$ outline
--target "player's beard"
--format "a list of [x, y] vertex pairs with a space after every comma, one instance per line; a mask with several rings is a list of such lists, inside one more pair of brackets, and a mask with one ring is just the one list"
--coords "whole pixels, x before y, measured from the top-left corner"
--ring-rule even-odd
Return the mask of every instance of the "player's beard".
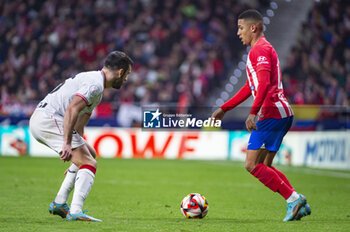
[[123, 79], [121, 77], [119, 78], [113, 82], [113, 83], [112, 87], [116, 89], [120, 89], [123, 83]]

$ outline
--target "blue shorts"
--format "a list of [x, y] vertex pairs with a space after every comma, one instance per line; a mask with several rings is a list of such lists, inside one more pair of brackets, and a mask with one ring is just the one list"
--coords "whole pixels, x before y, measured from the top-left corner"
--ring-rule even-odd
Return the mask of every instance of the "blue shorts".
[[274, 119], [274, 118], [262, 120], [263, 121], [258, 121], [256, 125], [258, 130], [252, 130], [247, 149], [250, 150], [257, 150], [264, 147], [268, 150], [277, 152], [282, 142], [283, 138], [290, 128], [292, 124], [293, 120], [293, 116], [281, 119]]

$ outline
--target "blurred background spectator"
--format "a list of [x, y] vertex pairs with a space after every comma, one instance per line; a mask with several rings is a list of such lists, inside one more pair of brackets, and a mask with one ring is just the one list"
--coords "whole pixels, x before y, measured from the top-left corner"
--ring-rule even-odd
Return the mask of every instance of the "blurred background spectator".
[[297, 42], [291, 51], [287, 64], [283, 72], [283, 80], [286, 94], [291, 103], [300, 105], [307, 104], [336, 105], [349, 106], [350, 100], [350, 6], [349, 1], [343, 0], [323, 0], [315, 3], [313, 7], [309, 13], [307, 21], [302, 25]]
[[[254, 8], [263, 12], [270, 4], [270, 0], [228, 1], [204, 0], [174, 0], [169, 1], [155, 0], [48, 0], [44, 1], [36, 0], [6, 0], [0, 2], [0, 82], [1, 86], [0, 107], [0, 116], [30, 116], [39, 101], [56, 86], [67, 78], [83, 71], [101, 69], [106, 55], [113, 50], [122, 50], [131, 56], [135, 63], [127, 84], [119, 91], [110, 90], [104, 93], [103, 102], [95, 111], [93, 117], [108, 119], [115, 116], [115, 112], [119, 110], [117, 117], [120, 126], [130, 126], [141, 119], [140, 108], [135, 106], [154, 104], [171, 104], [177, 106], [178, 112], [183, 113], [188, 107], [207, 106], [209, 96], [215, 88], [221, 88], [226, 82], [245, 48], [236, 35], [236, 17], [245, 9]], [[315, 3], [306, 21], [302, 26], [297, 42], [291, 51], [283, 72], [283, 78], [286, 94], [292, 104], [316, 104], [349, 106], [350, 96], [350, 4], [345, 0], [325, 0]], [[126, 114], [133, 115], [130, 119], [125, 119]]]
[[[133, 71], [126, 86], [119, 91], [110, 91], [105, 93], [103, 101], [125, 105], [159, 103], [174, 103], [181, 107], [187, 107], [195, 105], [204, 105], [211, 88], [218, 85], [228, 74], [239, 50], [243, 49], [235, 35], [234, 20], [241, 11], [252, 7], [259, 8], [265, 6], [269, 1], [252, 1], [248, 4], [243, 4], [238, 1], [186, 0], [163, 1], [139, 0], [82, 0], [74, 1], [64, 0], [30, 1], [12, 0], [0, 2], [0, 36], [1, 110], [1, 115], [30, 115], [38, 102], [59, 83], [81, 71], [101, 69], [106, 54], [114, 50], [122, 50], [131, 56], [135, 62]], [[95, 116], [108, 117], [120, 105], [101, 104], [95, 113]]]

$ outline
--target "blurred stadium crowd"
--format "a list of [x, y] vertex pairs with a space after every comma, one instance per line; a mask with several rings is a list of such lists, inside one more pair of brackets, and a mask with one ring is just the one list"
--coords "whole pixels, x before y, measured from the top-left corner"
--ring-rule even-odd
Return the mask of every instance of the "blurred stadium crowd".
[[283, 73], [284, 89], [291, 103], [296, 104], [313, 104], [350, 106], [350, 2], [346, 0], [323, 0], [315, 3], [309, 14], [307, 20], [302, 26], [297, 43], [292, 50]]
[[[99, 107], [98, 114], [108, 117], [116, 106], [109, 103], [116, 103], [124, 105], [159, 103], [171, 102], [180, 107], [204, 105], [212, 89], [224, 83], [232, 70], [235, 60], [239, 59], [240, 52], [244, 49], [236, 35], [235, 21], [238, 14], [248, 8], [264, 9], [269, 4], [268, 0], [252, 1], [242, 4], [239, 0], [225, 1], [203, 0], [174, 0], [169, 1], [155, 0], [79, 0], [75, 1], [65, 0], [29, 1], [13, 0], [0, 2], [0, 80], [1, 86], [0, 115], [30, 115], [38, 101], [63, 80], [81, 71], [96, 70], [102, 67], [104, 57], [112, 50], [122, 50], [131, 56], [135, 62], [132, 73], [127, 84], [119, 91], [109, 91], [104, 94], [103, 103]], [[350, 94], [350, 6], [344, 1], [328, 1], [316, 4], [310, 13], [307, 22], [303, 25], [298, 42], [293, 49], [283, 73], [286, 93], [293, 104], [333, 104], [348, 105]]]
[[[132, 73], [126, 86], [120, 91], [109, 91], [104, 96], [103, 101], [107, 102], [132, 103], [146, 104], [151, 103], [173, 102], [181, 106], [204, 104], [212, 86], [219, 85], [230, 70], [236, 49], [242, 49], [239, 44], [232, 41], [236, 39], [232, 30], [234, 17], [246, 8], [253, 7], [259, 8], [262, 4], [239, 4], [235, 1], [189, 0], [164, 1], [138, 0], [81, 0], [77, 1], [61, 0], [50, 0], [46, 1], [34, 0], [25, 1], [16, 0], [3, 2], [0, 6], [0, 31], [1, 39], [0, 52], [1, 110], [3, 114], [30, 114], [38, 100], [42, 99], [48, 92], [65, 79], [81, 71], [101, 69], [104, 57], [112, 50], [122, 50], [131, 56], [135, 62]], [[106, 103], [103, 112], [111, 112]]]

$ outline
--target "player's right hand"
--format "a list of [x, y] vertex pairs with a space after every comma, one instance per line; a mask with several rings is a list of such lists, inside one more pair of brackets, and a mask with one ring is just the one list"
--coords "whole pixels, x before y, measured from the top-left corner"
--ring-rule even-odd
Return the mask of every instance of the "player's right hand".
[[212, 114], [211, 118], [214, 118], [216, 120], [220, 120], [224, 117], [225, 113], [221, 108], [219, 108]]
[[222, 120], [222, 119], [224, 116], [225, 112], [220, 108], [219, 108], [212, 114], [211, 119], [212, 120], [214, 120], [214, 124], [217, 120]]
[[252, 130], [257, 130], [257, 127], [255, 121], [256, 115], [250, 114], [249, 115], [245, 123], [246, 123], [246, 127], [249, 132], [250, 134]]
[[72, 153], [72, 148], [71, 144], [64, 144], [62, 148], [62, 152], [60, 158], [63, 162], [69, 161], [71, 159]]

